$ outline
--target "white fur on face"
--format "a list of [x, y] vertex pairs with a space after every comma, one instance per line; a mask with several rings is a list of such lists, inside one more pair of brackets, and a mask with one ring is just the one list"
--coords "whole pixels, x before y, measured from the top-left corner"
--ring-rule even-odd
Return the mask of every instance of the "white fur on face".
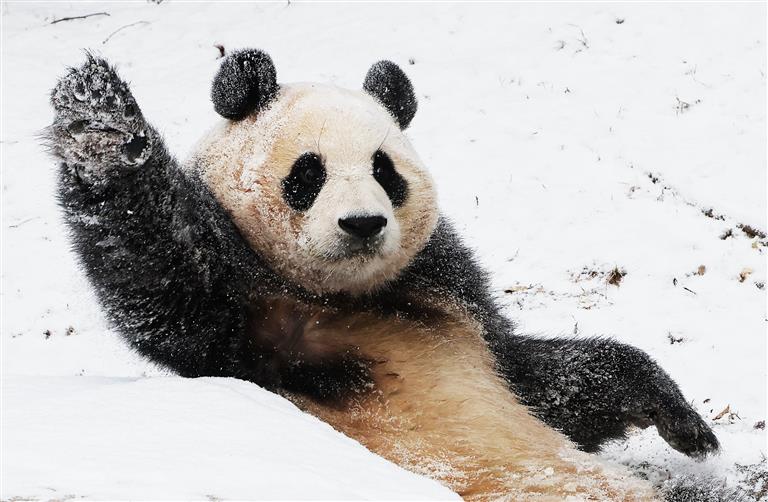
[[[409, 143], [390, 115], [368, 95], [329, 86], [303, 84], [282, 87], [279, 99], [267, 110], [239, 122], [228, 122], [210, 133], [193, 159], [220, 202], [229, 212], [244, 237], [278, 272], [307, 289], [321, 293], [342, 291], [356, 293], [374, 290], [395, 277], [425, 244], [436, 224], [437, 210], [432, 182]], [[282, 180], [289, 174], [296, 159], [310, 151], [322, 159], [326, 172], [325, 183], [311, 207], [303, 212], [293, 211], [283, 198]], [[378, 148], [387, 153], [408, 185], [408, 195], [402, 207], [394, 208], [385, 191], [373, 177], [372, 158]], [[353, 216], [383, 216], [388, 222], [381, 232], [363, 249], [339, 227], [339, 219]]]
[[328, 177], [318, 197], [313, 205], [306, 213], [305, 222], [299, 237], [299, 246], [313, 256], [331, 261], [342, 259], [358, 251], [359, 242], [348, 235], [338, 224], [339, 220], [344, 218], [366, 216], [381, 216], [387, 219], [387, 224], [372, 241], [377, 252], [371, 258], [379, 257], [384, 258], [397, 252], [400, 245], [400, 229], [391, 203], [383, 188], [375, 181], [370, 170], [352, 167], [345, 169], [327, 168]]

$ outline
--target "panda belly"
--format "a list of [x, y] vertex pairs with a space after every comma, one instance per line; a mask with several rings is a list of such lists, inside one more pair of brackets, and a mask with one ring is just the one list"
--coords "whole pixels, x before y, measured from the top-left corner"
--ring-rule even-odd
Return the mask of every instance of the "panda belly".
[[368, 385], [353, 390], [340, 400], [332, 400], [291, 392], [283, 394], [300, 408], [324, 421], [374, 452], [406, 469], [438, 480], [469, 500], [566, 500], [655, 500], [652, 489], [625, 472], [603, 465], [597, 458], [576, 450], [566, 438], [531, 415], [494, 371], [494, 362], [476, 325], [466, 318], [446, 316], [428, 326], [418, 322], [359, 313], [344, 313], [329, 317], [315, 316], [307, 321], [304, 334], [314, 346], [322, 346], [323, 356], [328, 357], [333, 350], [346, 351], [351, 347], [368, 362], [370, 381]]

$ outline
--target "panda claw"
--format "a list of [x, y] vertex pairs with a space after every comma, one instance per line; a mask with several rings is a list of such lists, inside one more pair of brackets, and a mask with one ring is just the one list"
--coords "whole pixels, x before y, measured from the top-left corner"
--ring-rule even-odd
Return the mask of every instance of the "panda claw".
[[53, 152], [67, 162], [85, 166], [91, 171], [100, 171], [112, 166], [133, 166], [145, 163], [151, 151], [151, 139], [150, 130], [126, 83], [122, 81], [106, 60], [89, 55], [81, 67], [71, 69], [57, 84], [51, 95], [51, 103], [55, 111], [55, 119], [47, 134]]

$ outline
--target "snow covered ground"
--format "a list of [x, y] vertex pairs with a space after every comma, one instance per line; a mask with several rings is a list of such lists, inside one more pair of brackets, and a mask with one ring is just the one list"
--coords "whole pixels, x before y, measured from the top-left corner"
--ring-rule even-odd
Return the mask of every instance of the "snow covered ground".
[[[146, 114], [181, 158], [216, 118], [207, 95], [218, 61], [215, 45], [264, 48], [274, 57], [280, 81], [327, 81], [358, 89], [371, 62], [388, 57], [401, 65], [413, 79], [421, 104], [409, 134], [437, 181], [443, 208], [457, 223], [493, 274], [496, 291], [523, 331], [552, 335], [610, 335], [645, 349], [666, 368], [701, 413], [708, 417], [723, 445], [723, 454], [699, 464], [668, 448], [651, 428], [609, 447], [603, 455], [657, 481], [684, 474], [723, 476], [732, 484], [756, 486], [747, 479], [765, 473], [766, 435], [756, 424], [766, 419], [766, 120], [766, 4], [419, 4], [185, 3], [169, 0], [156, 3], [2, 3], [2, 40], [2, 498], [38, 499], [403, 498], [449, 498], [452, 494], [435, 483], [397, 468], [277, 397], [247, 383], [225, 379], [186, 380], [164, 374], [128, 352], [109, 329], [72, 255], [54, 199], [54, 168], [35, 136], [52, 119], [46, 94], [68, 65], [80, 64], [86, 47], [116, 62]], [[627, 272], [616, 286], [607, 282], [613, 268]], [[110, 14], [50, 24], [57, 19], [100, 12]]]

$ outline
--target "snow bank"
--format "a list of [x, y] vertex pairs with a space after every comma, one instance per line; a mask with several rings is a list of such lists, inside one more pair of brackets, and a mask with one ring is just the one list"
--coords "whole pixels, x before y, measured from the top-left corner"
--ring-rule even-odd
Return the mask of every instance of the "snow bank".
[[187, 379], [176, 377], [136, 378], [78, 377], [5, 377], [3, 384], [3, 498], [12, 495], [49, 499], [62, 499], [74, 496], [100, 500], [118, 499], [190, 499], [449, 499], [458, 497], [437, 483], [396, 467], [313, 417], [302, 413], [286, 400], [243, 381], [217, 378]]

